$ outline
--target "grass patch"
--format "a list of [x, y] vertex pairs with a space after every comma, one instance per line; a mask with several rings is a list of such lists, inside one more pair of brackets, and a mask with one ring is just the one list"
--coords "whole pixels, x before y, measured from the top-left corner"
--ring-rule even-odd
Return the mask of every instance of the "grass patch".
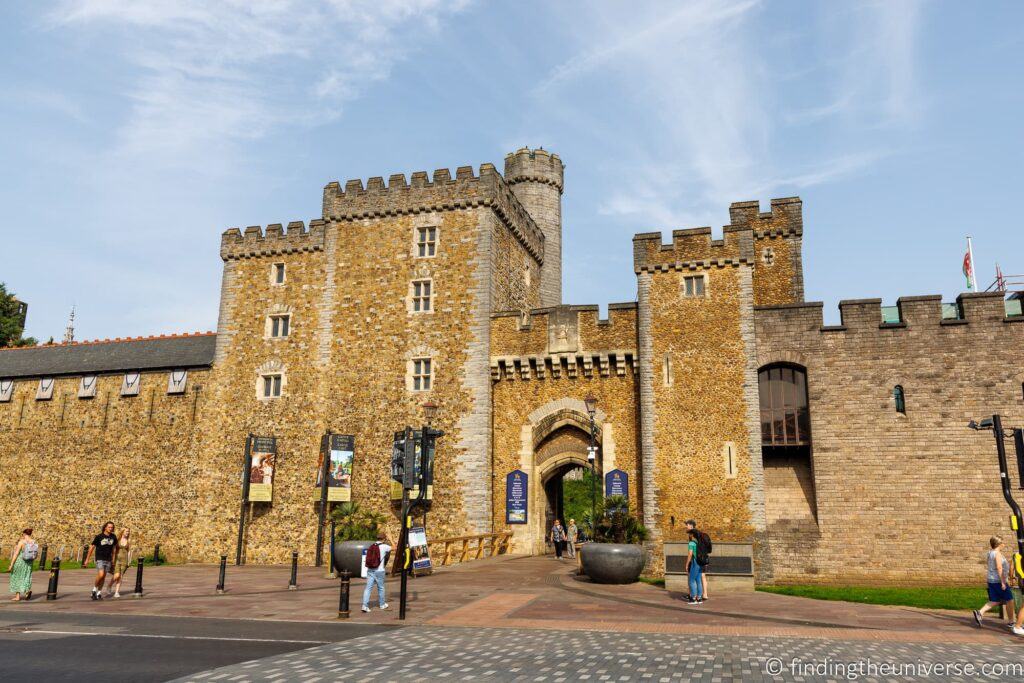
[[659, 578], [643, 577], [639, 577], [639, 581], [652, 585], [664, 588], [665, 586], [665, 578]]
[[[82, 569], [80, 562], [70, 560], [61, 560], [61, 570], [72, 569]], [[9, 558], [4, 559], [0, 559], [0, 573], [7, 572], [9, 568]], [[33, 571], [39, 571], [38, 561], [33, 563]], [[47, 572], [52, 562], [52, 558], [47, 558]], [[94, 567], [94, 565], [90, 562], [89, 568]]]
[[964, 610], [977, 609], [987, 601], [987, 592], [985, 588], [971, 587], [863, 587], [853, 586], [784, 585], [780, 586], [757, 586], [758, 591], [823, 600], [829, 600], [871, 604], [906, 606], [933, 609]]

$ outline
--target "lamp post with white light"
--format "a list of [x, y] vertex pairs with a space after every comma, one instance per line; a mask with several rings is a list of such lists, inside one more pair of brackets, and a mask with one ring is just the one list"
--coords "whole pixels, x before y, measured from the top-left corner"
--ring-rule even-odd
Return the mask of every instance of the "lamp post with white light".
[[590, 444], [588, 448], [588, 460], [591, 467], [591, 491], [592, 495], [591, 516], [591, 542], [596, 532], [597, 521], [596, 518], [596, 490], [597, 486], [596, 475], [596, 455], [597, 451], [596, 438], [596, 420], [595, 422], [597, 399], [592, 395], [588, 395], [584, 400], [587, 412], [590, 419]]

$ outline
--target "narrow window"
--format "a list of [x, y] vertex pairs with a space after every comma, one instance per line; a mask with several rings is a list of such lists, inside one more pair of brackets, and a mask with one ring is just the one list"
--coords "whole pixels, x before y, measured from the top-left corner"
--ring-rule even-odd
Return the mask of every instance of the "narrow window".
[[436, 247], [437, 227], [419, 227], [417, 231], [417, 253], [418, 257], [430, 257], [435, 255], [436, 251]]
[[726, 478], [735, 478], [737, 473], [736, 456], [736, 449], [735, 444], [731, 442], [727, 442], [723, 448], [723, 458], [726, 474]]
[[290, 327], [290, 314], [285, 314], [283, 315], [278, 315], [270, 316], [270, 336], [275, 338], [280, 337], [286, 337], [289, 335]]
[[665, 387], [671, 387], [673, 383], [673, 375], [672, 360], [670, 354], [665, 354], [663, 362], [663, 382]]
[[276, 285], [285, 283], [285, 263], [276, 263], [272, 265], [271, 282]]
[[412, 361], [413, 366], [412, 385], [414, 391], [427, 391], [431, 389], [432, 381], [431, 358], [417, 358]]
[[414, 312], [429, 312], [432, 308], [432, 289], [430, 280], [413, 281], [412, 306]]
[[278, 373], [262, 375], [262, 397], [267, 398], [277, 398], [281, 396], [282, 388], [282, 375]]
[[689, 297], [701, 297], [705, 296], [705, 279], [704, 275], [698, 275], [694, 276], [684, 276], [684, 296]]
[[893, 394], [896, 412], [906, 415], [905, 395], [904, 388], [900, 385], [896, 385], [893, 390]]

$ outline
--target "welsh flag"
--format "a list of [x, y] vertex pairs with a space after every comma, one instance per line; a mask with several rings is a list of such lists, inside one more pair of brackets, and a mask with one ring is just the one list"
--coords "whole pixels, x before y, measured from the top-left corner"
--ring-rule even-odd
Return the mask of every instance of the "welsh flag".
[[962, 270], [966, 280], [967, 289], [972, 289], [973, 275], [973, 266], [970, 249], [964, 255]]

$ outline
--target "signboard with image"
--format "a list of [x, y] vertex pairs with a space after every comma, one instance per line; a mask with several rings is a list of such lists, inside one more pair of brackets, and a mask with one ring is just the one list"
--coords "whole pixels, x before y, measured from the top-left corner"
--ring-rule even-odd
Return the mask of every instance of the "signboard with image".
[[275, 437], [262, 437], [254, 436], [251, 443], [251, 464], [249, 472], [249, 492], [248, 501], [253, 502], [271, 502], [272, 498], [274, 474], [275, 472], [277, 451]]
[[339, 435], [331, 434], [326, 447], [326, 453], [321, 450], [317, 466], [316, 481], [316, 499], [319, 500], [324, 468], [324, 460], [325, 456], [329, 458], [327, 472], [327, 502], [346, 502], [351, 501], [352, 470], [354, 457], [354, 435]]
[[528, 498], [528, 475], [521, 470], [514, 470], [507, 475], [506, 480], [506, 524], [526, 524], [528, 520], [527, 504]]

